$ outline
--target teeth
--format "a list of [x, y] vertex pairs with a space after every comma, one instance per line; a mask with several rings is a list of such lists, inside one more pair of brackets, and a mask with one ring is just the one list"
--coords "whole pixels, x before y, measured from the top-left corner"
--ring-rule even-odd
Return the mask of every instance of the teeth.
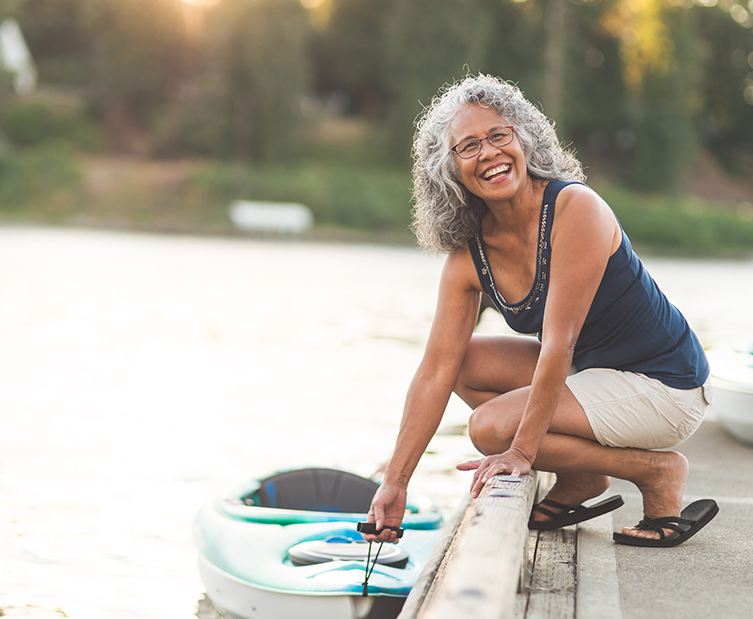
[[496, 167], [484, 173], [483, 178], [488, 179], [498, 174], [508, 172], [510, 169], [510, 164], [505, 164]]

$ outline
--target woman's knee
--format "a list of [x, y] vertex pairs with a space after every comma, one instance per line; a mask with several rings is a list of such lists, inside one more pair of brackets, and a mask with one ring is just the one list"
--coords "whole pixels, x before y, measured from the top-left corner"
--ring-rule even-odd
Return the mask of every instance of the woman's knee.
[[520, 416], [506, 416], [494, 407], [487, 404], [482, 404], [474, 410], [469, 419], [468, 426], [469, 437], [476, 448], [485, 455], [501, 453], [509, 449], [516, 432]]

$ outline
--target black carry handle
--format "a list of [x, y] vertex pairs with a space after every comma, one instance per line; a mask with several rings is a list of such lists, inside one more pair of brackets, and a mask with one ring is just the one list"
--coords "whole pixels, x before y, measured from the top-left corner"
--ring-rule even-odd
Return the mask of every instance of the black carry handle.
[[397, 539], [402, 538], [404, 530], [400, 527], [396, 527], [386, 526], [378, 531], [375, 524], [376, 523], [359, 522], [356, 527], [358, 532], [368, 534], [378, 535], [385, 529], [397, 532]]

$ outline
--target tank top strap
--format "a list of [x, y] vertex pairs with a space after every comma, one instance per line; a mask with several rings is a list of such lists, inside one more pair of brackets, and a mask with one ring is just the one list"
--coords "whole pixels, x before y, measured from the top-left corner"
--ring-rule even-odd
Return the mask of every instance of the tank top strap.
[[555, 214], [555, 207], [557, 198], [562, 189], [573, 184], [584, 184], [577, 181], [572, 181], [552, 180], [547, 185], [544, 192], [542, 203], [540, 219], [540, 236], [539, 261], [538, 268], [542, 270], [544, 274], [544, 279], [548, 279], [551, 253], [551, 236], [552, 224]]

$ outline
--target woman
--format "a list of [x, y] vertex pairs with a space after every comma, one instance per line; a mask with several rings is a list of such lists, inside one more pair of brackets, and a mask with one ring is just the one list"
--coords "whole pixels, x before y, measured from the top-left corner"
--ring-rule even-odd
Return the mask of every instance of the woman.
[[[587, 509], [580, 504], [605, 492], [614, 476], [634, 482], [642, 494], [645, 517], [637, 526], [615, 534], [615, 541], [636, 545], [669, 546], [683, 542], [713, 518], [718, 509], [714, 501], [699, 501], [682, 510], [681, 502], [689, 465], [681, 453], [652, 450], [678, 445], [699, 427], [710, 400], [709, 369], [702, 347], [678, 310], [671, 305], [646, 273], [608, 205], [585, 184], [581, 164], [559, 144], [552, 125], [514, 86], [487, 75], [466, 78], [437, 97], [419, 121], [414, 148], [415, 228], [420, 244], [429, 251], [448, 253], [441, 278], [438, 303], [425, 354], [408, 391], [397, 442], [382, 483], [373, 500], [368, 518], [381, 532], [365, 539], [394, 542], [405, 507], [407, 483], [437, 428], [453, 390], [474, 410], [468, 424], [470, 439], [485, 457], [457, 465], [460, 470], [473, 470], [472, 497], [497, 473], [520, 475], [534, 469], [556, 472], [557, 480], [546, 499], [531, 512], [530, 528], [556, 528], [579, 522], [621, 506], [618, 496]], [[538, 337], [473, 335], [481, 292], [488, 292], [512, 328], [521, 333], [538, 333]]]

